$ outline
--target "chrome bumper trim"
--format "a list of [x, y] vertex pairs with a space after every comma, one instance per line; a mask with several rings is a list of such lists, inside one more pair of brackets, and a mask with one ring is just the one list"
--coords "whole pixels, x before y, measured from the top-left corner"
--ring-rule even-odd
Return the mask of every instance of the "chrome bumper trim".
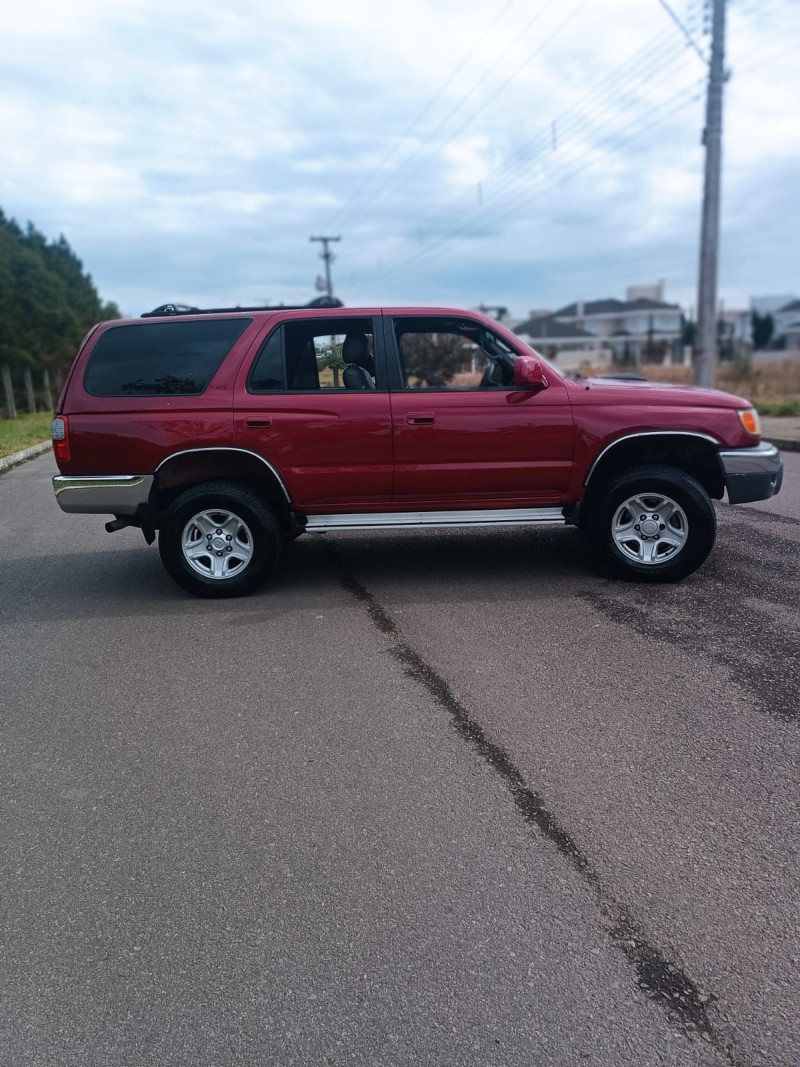
[[308, 517], [305, 529], [309, 532], [317, 532], [341, 530], [436, 528], [478, 526], [557, 524], [564, 525], [566, 521], [561, 507], [546, 508], [449, 511], [313, 515]]
[[154, 479], [152, 475], [99, 475], [90, 477], [54, 476], [53, 486], [58, 504], [64, 512], [73, 513], [134, 515], [141, 504], [147, 503]]
[[779, 450], [774, 444], [764, 442], [754, 447], [731, 450], [720, 450], [719, 454], [725, 475], [736, 475], [754, 473], [775, 473], [781, 465], [781, 459]]
[[770, 498], [781, 490], [783, 475], [783, 463], [779, 449], [771, 443], [764, 442], [749, 448], [720, 450], [719, 456], [729, 500], [730, 504], [747, 503]]

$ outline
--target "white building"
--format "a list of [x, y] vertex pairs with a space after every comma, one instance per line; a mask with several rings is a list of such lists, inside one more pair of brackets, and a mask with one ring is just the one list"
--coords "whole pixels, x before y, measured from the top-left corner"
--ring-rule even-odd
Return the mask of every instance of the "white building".
[[516, 325], [513, 330], [523, 340], [547, 358], [554, 360], [562, 371], [571, 371], [579, 369], [584, 362], [601, 362], [610, 358], [610, 351], [602, 348], [596, 336], [583, 329], [558, 320], [552, 314], [532, 311], [528, 319]]
[[[597, 338], [599, 343], [610, 348], [618, 359], [640, 362], [647, 357], [680, 352], [683, 323], [680, 306], [663, 301], [663, 284], [653, 287], [630, 287], [625, 301], [613, 298], [591, 301], [578, 300], [556, 311], [553, 316], [558, 321], [583, 330]], [[658, 295], [639, 295], [644, 290]]]

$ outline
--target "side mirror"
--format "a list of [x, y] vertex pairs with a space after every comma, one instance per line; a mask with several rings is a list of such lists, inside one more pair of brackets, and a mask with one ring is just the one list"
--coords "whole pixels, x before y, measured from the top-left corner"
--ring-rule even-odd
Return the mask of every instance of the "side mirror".
[[514, 382], [515, 386], [536, 392], [541, 391], [549, 387], [549, 381], [546, 375], [544, 366], [540, 360], [533, 356], [519, 355], [514, 362]]

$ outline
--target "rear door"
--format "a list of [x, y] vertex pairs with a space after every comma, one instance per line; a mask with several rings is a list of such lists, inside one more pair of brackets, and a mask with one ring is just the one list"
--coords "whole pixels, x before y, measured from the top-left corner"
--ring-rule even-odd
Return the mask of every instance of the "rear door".
[[555, 373], [549, 375], [549, 389], [536, 393], [513, 386], [513, 349], [480, 320], [439, 315], [385, 313], [385, 336], [392, 381], [391, 403], [395, 458], [394, 506], [406, 508], [495, 508], [562, 504], [572, 466], [573, 448], [573, 419], [565, 385]]
[[[293, 312], [280, 321], [273, 322], [240, 369], [235, 388], [235, 432], [238, 445], [263, 456], [278, 470], [296, 506], [310, 513], [381, 510], [390, 503], [392, 484], [392, 445], [390, 404], [384, 359], [376, 358], [376, 338], [381, 321], [380, 314], [307, 316]], [[363, 374], [347, 376], [360, 386], [345, 388], [343, 352], [365, 351]]]

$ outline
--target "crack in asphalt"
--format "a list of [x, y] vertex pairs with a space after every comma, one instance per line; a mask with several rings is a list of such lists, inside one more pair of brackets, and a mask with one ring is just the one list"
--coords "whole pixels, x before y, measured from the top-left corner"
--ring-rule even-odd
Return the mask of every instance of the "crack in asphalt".
[[669, 1020], [679, 1026], [688, 1038], [698, 1037], [707, 1042], [729, 1067], [748, 1067], [735, 1053], [732, 1040], [724, 1040], [709, 1018], [708, 1006], [717, 998], [712, 994], [704, 994], [695, 981], [644, 936], [625, 905], [616, 900], [603, 884], [589, 857], [548, 807], [544, 798], [529, 785], [505, 748], [490, 739], [462, 702], [456, 697], [447, 681], [403, 638], [394, 621], [372, 593], [347, 570], [338, 548], [329, 544], [328, 551], [342, 573], [342, 587], [366, 608], [367, 614], [378, 631], [393, 641], [388, 652], [400, 663], [408, 677], [424, 687], [438, 705], [446, 711], [456, 732], [498, 775], [508, 789], [518, 811], [528, 824], [536, 828], [567, 860], [591, 891], [598, 905], [608, 937], [636, 971], [638, 987], [645, 996], [665, 1009]]

